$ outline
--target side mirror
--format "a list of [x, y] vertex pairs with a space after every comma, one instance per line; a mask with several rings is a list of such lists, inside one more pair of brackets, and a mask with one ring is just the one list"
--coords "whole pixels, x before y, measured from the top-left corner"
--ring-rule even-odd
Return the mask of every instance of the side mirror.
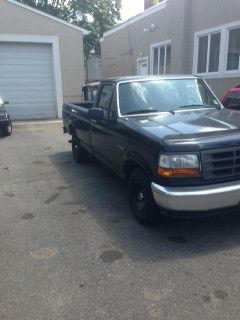
[[99, 121], [103, 120], [104, 116], [104, 114], [103, 109], [100, 108], [96, 108], [94, 107], [88, 110], [88, 118], [91, 120]]

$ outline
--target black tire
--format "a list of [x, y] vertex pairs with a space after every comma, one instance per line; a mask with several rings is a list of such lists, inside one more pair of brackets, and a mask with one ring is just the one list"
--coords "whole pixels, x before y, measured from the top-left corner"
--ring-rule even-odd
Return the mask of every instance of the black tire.
[[136, 167], [132, 172], [128, 181], [128, 186], [129, 198], [132, 211], [134, 216], [140, 224], [147, 225], [151, 225], [156, 221], [157, 211], [156, 205], [153, 196], [151, 188], [151, 184], [150, 180], [142, 169]]
[[83, 163], [87, 162], [89, 158], [89, 154], [88, 153], [81, 145], [79, 140], [75, 134], [73, 134], [72, 137], [72, 151], [74, 160], [79, 163]]
[[1, 131], [4, 137], [5, 136], [10, 136], [12, 133], [12, 125], [11, 120], [10, 122], [2, 127]]

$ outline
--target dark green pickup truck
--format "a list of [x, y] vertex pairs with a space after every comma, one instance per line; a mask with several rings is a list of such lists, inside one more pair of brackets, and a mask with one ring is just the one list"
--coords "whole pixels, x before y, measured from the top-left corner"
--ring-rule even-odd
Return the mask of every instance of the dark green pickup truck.
[[217, 214], [227, 207], [238, 207], [240, 200], [240, 113], [225, 109], [203, 79], [191, 76], [169, 76], [167, 77], [133, 77], [113, 79], [102, 82], [95, 103], [67, 103], [63, 105], [63, 113], [64, 131], [72, 135], [72, 149], [75, 160], [79, 162], [87, 161], [90, 156], [96, 157], [118, 175], [127, 181], [128, 185], [130, 202], [133, 213], [140, 223], [147, 224], [152, 223], [159, 212], [166, 215], [191, 216], [195, 217], [201, 214]]

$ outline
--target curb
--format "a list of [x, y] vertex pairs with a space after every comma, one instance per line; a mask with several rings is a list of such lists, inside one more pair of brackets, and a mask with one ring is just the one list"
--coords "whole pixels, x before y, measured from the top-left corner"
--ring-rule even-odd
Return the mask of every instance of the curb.
[[45, 121], [42, 120], [38, 121], [13, 121], [13, 125], [14, 127], [18, 126], [35, 125], [54, 124], [58, 124], [62, 123], [62, 120], [47, 120]]

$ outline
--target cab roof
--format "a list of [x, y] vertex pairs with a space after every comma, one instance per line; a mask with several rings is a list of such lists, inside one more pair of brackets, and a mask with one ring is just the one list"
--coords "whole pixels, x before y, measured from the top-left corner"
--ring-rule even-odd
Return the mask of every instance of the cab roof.
[[131, 76], [119, 77], [111, 78], [101, 81], [104, 82], [114, 82], [116, 83], [124, 81], [125, 82], [135, 81], [154, 80], [172, 80], [191, 79], [198, 79], [200, 78], [192, 75], [166, 75], [164, 76]]

